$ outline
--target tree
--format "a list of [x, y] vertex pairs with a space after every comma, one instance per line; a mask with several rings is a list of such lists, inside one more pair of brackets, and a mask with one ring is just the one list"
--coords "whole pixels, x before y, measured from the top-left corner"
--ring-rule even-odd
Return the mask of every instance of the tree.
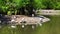
[[[21, 13], [25, 15], [26, 14], [30, 15], [35, 12], [32, 10], [45, 9], [60, 9], [60, 1], [58, 0], [0, 0], [0, 12], [5, 13], [3, 14], [7, 14], [10, 10], [11, 14], [14, 13], [16, 15], [17, 14], [21, 14]], [[25, 10], [26, 10], [26, 11], [25, 12]]]
[[43, 4], [43, 2], [45, 0], [34, 0], [34, 8], [37, 9], [43, 9], [47, 7]]

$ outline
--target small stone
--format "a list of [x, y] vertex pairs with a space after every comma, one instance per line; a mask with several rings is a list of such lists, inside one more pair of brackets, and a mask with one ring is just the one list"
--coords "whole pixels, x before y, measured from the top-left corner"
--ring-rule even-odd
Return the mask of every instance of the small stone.
[[16, 18], [16, 16], [13, 17]]
[[32, 14], [32, 17], [34, 17], [34, 14]]
[[15, 28], [17, 27], [12, 25], [12, 26], [10, 27]]
[[32, 24], [32, 29], [34, 29], [34, 26]]
[[41, 22], [39, 25], [42, 26]]
[[12, 19], [11, 22], [15, 21], [16, 20]]
[[24, 28], [24, 25], [22, 25], [22, 28]]
[[1, 24], [1, 20], [0, 22]]

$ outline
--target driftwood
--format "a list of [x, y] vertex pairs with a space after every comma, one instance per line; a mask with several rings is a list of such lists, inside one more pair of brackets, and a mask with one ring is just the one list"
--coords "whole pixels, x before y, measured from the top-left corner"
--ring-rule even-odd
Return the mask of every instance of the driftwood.
[[[19, 24], [19, 25], [32, 25], [32, 24], [39, 24], [51, 20], [45, 17], [44, 18], [40, 18], [40, 17], [28, 17], [28, 16], [24, 16], [24, 15], [11, 15], [11, 16], [5, 15], [3, 20], [7, 20], [6, 23], [15, 24], [15, 25], [18, 25]], [[5, 19], [6, 17], [7, 19]], [[45, 20], [44, 20], [45, 19]], [[47, 20], [46, 19], [47, 19]], [[4, 22], [5, 22], [5, 21]]]

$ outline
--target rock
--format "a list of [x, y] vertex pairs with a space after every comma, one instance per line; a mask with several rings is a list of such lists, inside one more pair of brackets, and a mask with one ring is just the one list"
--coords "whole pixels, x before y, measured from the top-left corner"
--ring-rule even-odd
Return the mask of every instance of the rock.
[[22, 28], [24, 28], [24, 25], [22, 25]]
[[32, 29], [34, 29], [34, 26], [32, 24]]
[[40, 26], [43, 26], [41, 25], [43, 24], [39, 23]]
[[12, 25], [11, 28], [15, 28], [17, 27]]
[[34, 17], [34, 14], [32, 14], [32, 17]]
[[16, 20], [12, 19], [11, 22], [14, 22]]
[[1, 24], [1, 20], [0, 22]]

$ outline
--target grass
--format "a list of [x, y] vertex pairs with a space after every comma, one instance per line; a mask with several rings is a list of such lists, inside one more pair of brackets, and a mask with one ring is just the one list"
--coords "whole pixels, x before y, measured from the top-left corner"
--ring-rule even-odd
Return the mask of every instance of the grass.
[[21, 26], [16, 26], [18, 27], [14, 29], [12, 28], [7, 28], [10, 26], [5, 26], [0, 29], [0, 34], [60, 34], [60, 16], [50, 16], [51, 21], [46, 23], [43, 23], [43, 26], [39, 27], [41, 26], [36, 27], [34, 30], [30, 27], [32, 26], [27, 26], [23, 29], [22, 30]]

